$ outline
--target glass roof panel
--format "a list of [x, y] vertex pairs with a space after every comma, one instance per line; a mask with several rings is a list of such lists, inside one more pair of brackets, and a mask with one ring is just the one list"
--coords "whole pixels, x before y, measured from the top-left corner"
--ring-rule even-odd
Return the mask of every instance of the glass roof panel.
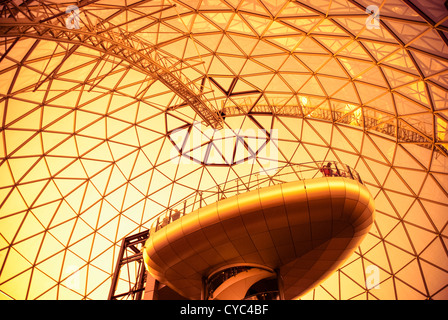
[[[446, 258], [448, 194], [448, 106], [448, 51], [445, 31], [448, 14], [442, 3], [426, 0], [399, 1], [335, 0], [264, 1], [234, 0], [158, 0], [128, 1], [126, 8], [109, 0], [100, 0], [82, 7], [81, 30], [66, 31], [65, 19], [56, 19], [36, 4], [22, 5], [26, 1], [2, 2], [0, 18], [7, 24], [19, 5], [23, 11], [16, 16], [26, 20], [27, 11], [48, 17], [47, 32], [29, 20], [25, 29], [16, 24], [0, 29], [0, 262], [0, 296], [7, 299], [106, 299], [119, 246], [123, 237], [149, 228], [154, 218], [172, 204], [200, 191], [268, 167], [278, 151], [278, 162], [293, 163], [337, 160], [356, 168], [375, 198], [378, 219], [360, 248], [334, 274], [302, 299], [447, 299], [448, 263]], [[184, 94], [197, 96], [211, 113], [225, 111], [223, 129], [214, 130], [202, 123], [204, 116]], [[264, 129], [269, 134], [279, 133], [278, 140], [268, 142], [257, 160], [253, 155], [263, 140], [254, 133]], [[380, 289], [369, 288], [364, 280], [369, 274], [368, 266], [379, 267]], [[378, 29], [368, 25], [367, 6], [378, 5], [380, 12]], [[56, 12], [65, 12], [65, 1], [42, 1]], [[247, 145], [237, 141], [235, 133], [244, 134]]]

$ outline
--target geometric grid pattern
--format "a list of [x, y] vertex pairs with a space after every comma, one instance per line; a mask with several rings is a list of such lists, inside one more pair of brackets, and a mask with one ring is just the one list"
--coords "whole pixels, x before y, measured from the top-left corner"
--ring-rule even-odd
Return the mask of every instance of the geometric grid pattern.
[[[230, 139], [251, 129], [278, 130], [278, 140], [271, 140], [278, 152], [278, 164], [330, 161], [339, 161], [356, 169], [375, 199], [376, 219], [370, 232], [357, 250], [340, 269], [302, 299], [448, 299], [448, 101], [448, 11], [442, 4], [427, 0], [398, 0], [370, 1], [333, 0], [267, 1], [262, 0], [126, 1], [126, 7], [113, 4], [109, 1], [80, 1], [81, 28], [100, 26], [123, 37], [91, 47], [61, 31], [67, 17], [60, 14], [71, 2], [6, 1], [0, 8], [0, 172], [0, 297], [7, 299], [106, 299], [122, 238], [149, 228], [152, 218], [173, 204], [195, 193], [260, 170], [265, 163], [253, 158], [236, 165], [207, 165], [205, 161], [185, 163], [170, 139], [170, 132], [202, 120], [173, 90], [141, 69], [134, 60], [117, 55], [116, 46], [133, 37], [169, 61], [173, 71], [189, 81], [212, 109], [239, 110], [225, 117], [224, 129], [231, 133]], [[12, 29], [3, 23], [27, 16], [28, 9], [36, 17], [53, 17], [51, 33], [38, 35], [30, 29], [21, 29], [22, 36], [6, 36]], [[220, 153], [226, 139], [215, 139], [206, 126], [201, 134], [208, 140], [189, 147], [203, 149], [210, 144]], [[366, 28], [366, 8], [370, 4], [380, 8], [379, 28]], [[366, 287], [367, 270], [372, 264], [379, 269], [380, 287], [370, 289]], [[415, 133], [418, 139], [400, 139], [399, 130]], [[389, 124], [397, 134], [384, 134], [384, 128]], [[282, 111], [292, 106], [299, 109], [294, 115]]]

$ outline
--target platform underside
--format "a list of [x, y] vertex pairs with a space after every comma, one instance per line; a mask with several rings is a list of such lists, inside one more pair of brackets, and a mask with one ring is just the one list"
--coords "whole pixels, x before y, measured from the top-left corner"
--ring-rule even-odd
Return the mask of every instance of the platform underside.
[[302, 295], [317, 285], [334, 272], [354, 252], [368, 232], [374, 220], [374, 201], [366, 187], [354, 180], [333, 177], [296, 181], [259, 189], [225, 199], [190, 213], [153, 234], [146, 243], [144, 254], [146, 267], [152, 276], [189, 299], [201, 299], [203, 288], [203, 279], [219, 269], [231, 266], [262, 266], [278, 271], [282, 279], [284, 299], [293, 299]]

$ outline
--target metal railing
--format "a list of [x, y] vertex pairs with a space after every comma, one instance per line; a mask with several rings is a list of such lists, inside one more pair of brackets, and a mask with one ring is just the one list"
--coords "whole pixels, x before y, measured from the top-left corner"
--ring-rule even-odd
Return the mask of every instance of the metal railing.
[[[327, 162], [313, 162], [293, 165], [289, 164], [278, 168], [265, 170], [265, 174], [249, 174], [215, 186], [206, 190], [198, 191], [166, 209], [155, 217], [150, 229], [123, 239], [113, 275], [108, 300], [141, 300], [145, 289], [146, 276], [142, 253], [146, 240], [153, 234], [170, 223], [191, 212], [201, 207], [238, 194], [253, 190], [283, 183], [320, 177], [343, 177], [363, 183], [358, 173], [347, 165], [332, 161]], [[245, 299], [268, 299], [263, 294], [273, 295], [277, 292], [265, 292], [246, 297]]]
[[233, 196], [249, 191], [274, 185], [301, 180], [312, 179], [320, 177], [342, 177], [358, 181], [359, 183], [364, 184], [360, 176], [355, 170], [344, 164], [333, 161], [325, 162], [312, 162], [292, 165], [290, 164], [278, 168], [265, 170], [264, 174], [251, 174], [234, 179], [205, 190], [199, 190], [192, 195], [171, 206], [157, 216], [153, 222], [150, 229], [150, 236], [170, 223], [177, 220], [181, 217], [202, 207]]

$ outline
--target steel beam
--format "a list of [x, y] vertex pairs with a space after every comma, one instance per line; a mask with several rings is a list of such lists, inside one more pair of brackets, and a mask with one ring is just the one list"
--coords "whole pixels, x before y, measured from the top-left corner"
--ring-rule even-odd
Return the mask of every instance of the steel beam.
[[30, 38], [67, 43], [96, 50], [127, 62], [132, 66], [148, 76], [161, 82], [175, 93], [189, 105], [207, 125], [220, 130], [223, 126], [223, 119], [208, 100], [204, 96], [201, 89], [196, 87], [192, 81], [186, 78], [170, 59], [160, 54], [156, 46], [143, 41], [135, 35], [106, 21], [93, 24], [88, 17], [88, 12], [86, 8], [83, 12], [87, 18], [83, 20], [83, 27], [79, 29], [68, 29], [65, 25], [63, 18], [64, 11], [60, 11], [51, 17], [42, 18], [41, 14], [42, 8], [26, 6], [19, 9], [11, 4], [11, 8], [1, 10], [2, 16], [0, 23], [0, 37], [13, 39], [24, 38]]

